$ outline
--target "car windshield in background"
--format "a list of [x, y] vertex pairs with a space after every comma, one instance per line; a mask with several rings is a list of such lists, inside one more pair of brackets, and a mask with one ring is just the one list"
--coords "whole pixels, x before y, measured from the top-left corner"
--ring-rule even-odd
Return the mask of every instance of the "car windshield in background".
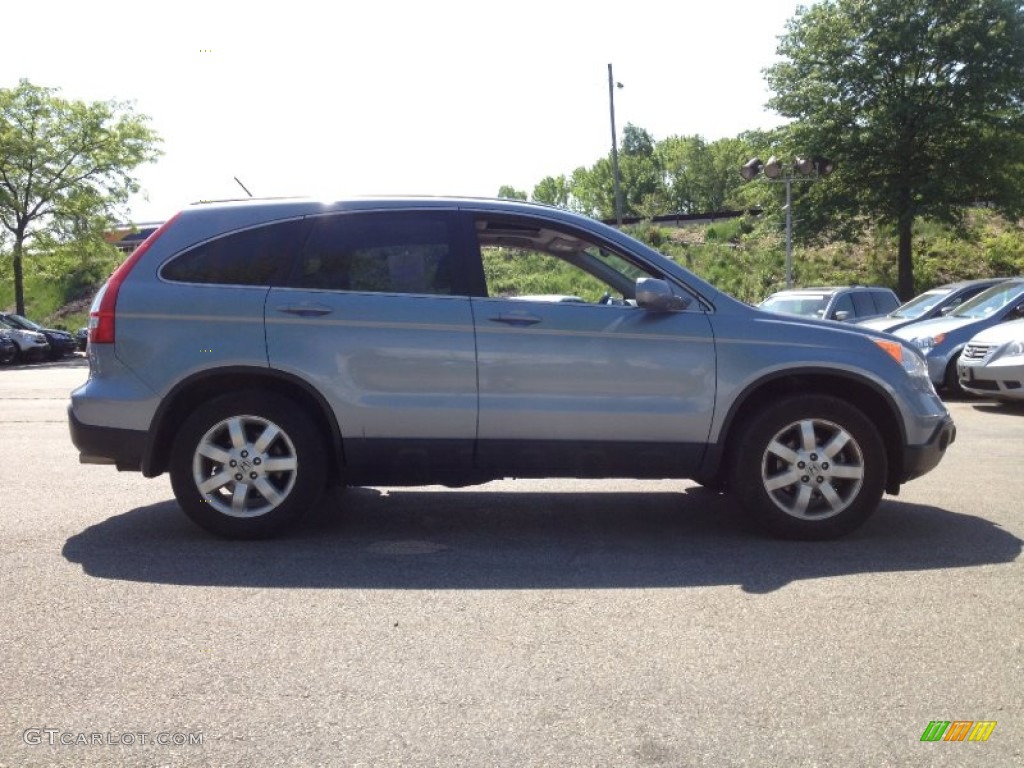
[[811, 294], [791, 295], [770, 297], [757, 306], [762, 310], [781, 313], [809, 317], [822, 317], [828, 302], [828, 296], [824, 294]]
[[992, 287], [962, 305], [959, 309], [951, 314], [956, 317], [978, 319], [987, 317], [1002, 308], [1015, 299], [1024, 291], [1024, 281], [1009, 281]]
[[927, 313], [943, 300], [952, 291], [948, 290], [933, 290], [922, 294], [901, 306], [891, 313], [890, 317], [912, 318], [919, 317]]

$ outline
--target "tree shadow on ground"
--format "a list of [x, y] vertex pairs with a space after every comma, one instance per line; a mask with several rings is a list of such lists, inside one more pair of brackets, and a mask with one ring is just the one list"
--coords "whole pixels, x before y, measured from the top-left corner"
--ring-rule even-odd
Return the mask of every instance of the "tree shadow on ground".
[[861, 573], [898, 572], [1009, 563], [1021, 555], [1021, 540], [983, 518], [887, 499], [864, 528], [844, 539], [827, 542], [789, 542], [767, 538], [750, 528], [729, 497], [695, 487], [678, 492], [628, 493], [542, 493], [475, 490], [454, 492], [443, 489], [387, 490], [359, 488], [326, 498], [292, 535], [268, 541], [239, 542], [216, 539], [190, 524], [173, 500], [137, 508], [90, 527], [67, 540], [62, 554], [96, 578], [182, 585], [273, 588], [386, 589], [573, 589], [695, 587], [737, 584], [750, 593], [768, 593], [795, 581]]

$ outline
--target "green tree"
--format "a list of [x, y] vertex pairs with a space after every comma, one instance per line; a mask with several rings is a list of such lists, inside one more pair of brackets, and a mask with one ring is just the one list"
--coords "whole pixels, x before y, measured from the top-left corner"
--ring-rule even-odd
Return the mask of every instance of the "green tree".
[[518, 200], [527, 200], [527, 194], [523, 191], [518, 190], [510, 185], [502, 185], [499, 189], [497, 196], [499, 198]]
[[801, 10], [789, 22], [777, 50], [782, 60], [765, 71], [773, 96], [768, 105], [791, 119], [788, 144], [805, 152], [822, 154], [837, 160], [837, 170], [827, 183], [812, 185], [822, 208], [838, 216], [859, 214], [895, 227], [898, 237], [898, 291], [904, 299], [915, 293], [911, 244], [916, 219], [930, 217], [956, 224], [962, 220], [966, 204], [983, 201], [1014, 217], [1024, 209], [1024, 7], [1019, 0], [829, 0]]
[[0, 223], [11, 235], [17, 313], [24, 313], [23, 260], [28, 242], [38, 235], [52, 240], [76, 236], [85, 222], [94, 229], [97, 222], [109, 222], [138, 187], [133, 171], [140, 165], [157, 159], [159, 138], [148, 125], [148, 117], [136, 114], [130, 105], [113, 101], [88, 103], [60, 98], [58, 89], [35, 86], [23, 79], [15, 89], [0, 89]]
[[535, 185], [532, 195], [533, 201], [569, 209], [571, 193], [569, 182], [563, 174], [556, 177], [547, 176]]

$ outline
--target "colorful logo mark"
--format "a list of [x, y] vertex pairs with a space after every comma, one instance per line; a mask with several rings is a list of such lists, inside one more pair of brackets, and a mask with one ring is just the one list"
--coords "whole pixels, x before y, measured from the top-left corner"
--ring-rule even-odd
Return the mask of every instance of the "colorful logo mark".
[[939, 741], [987, 741], [996, 725], [997, 721], [930, 721], [920, 739], [922, 741], [934, 742]]

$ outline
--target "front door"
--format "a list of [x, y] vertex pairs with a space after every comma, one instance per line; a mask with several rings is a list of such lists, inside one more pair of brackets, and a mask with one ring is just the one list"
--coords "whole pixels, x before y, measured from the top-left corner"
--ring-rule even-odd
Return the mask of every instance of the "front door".
[[636, 306], [632, 292], [637, 276], [662, 277], [634, 259], [575, 233], [559, 231], [554, 225], [477, 218], [474, 225], [482, 257], [488, 297], [472, 299], [478, 358], [480, 405], [477, 456], [482, 470], [504, 474], [592, 476], [627, 474], [642, 477], [686, 476], [698, 467], [707, 442], [715, 400], [715, 346], [708, 317], [695, 299], [685, 312], [653, 312]]

